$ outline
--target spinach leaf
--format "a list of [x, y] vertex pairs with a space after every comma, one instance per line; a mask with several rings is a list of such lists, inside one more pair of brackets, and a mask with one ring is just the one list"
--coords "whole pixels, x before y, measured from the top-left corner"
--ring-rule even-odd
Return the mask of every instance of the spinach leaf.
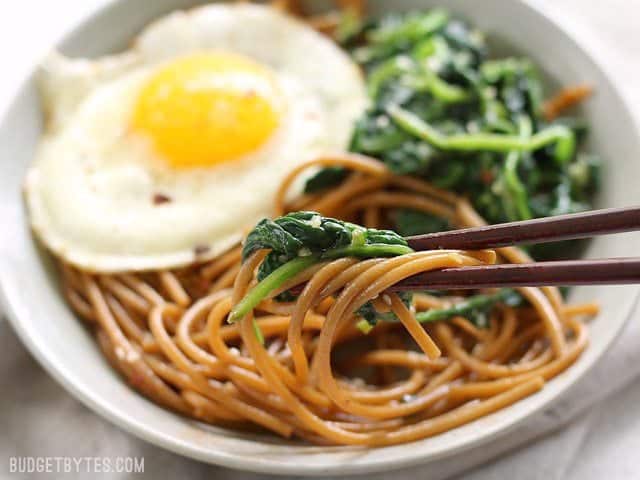
[[[483, 329], [489, 327], [489, 317], [491, 310], [499, 304], [515, 307], [521, 306], [526, 301], [516, 290], [505, 288], [491, 294], [479, 294], [471, 296], [464, 300], [449, 307], [438, 309], [433, 309], [416, 314], [416, 319], [422, 323], [445, 321], [457, 316], [464, 317], [477, 327]], [[398, 321], [397, 317], [391, 312], [379, 313], [370, 302], [358, 309], [358, 313], [367, 324], [359, 323], [358, 327], [366, 333], [380, 321]], [[403, 292], [399, 294], [403, 302], [409, 307], [413, 296], [411, 292]]]
[[306, 181], [304, 192], [307, 193], [315, 193], [340, 184], [345, 179], [348, 174], [348, 170], [340, 167], [327, 167], [317, 172], [318, 173]]
[[[400, 321], [393, 312], [378, 312], [371, 302], [368, 302], [358, 309], [357, 314], [367, 322], [368, 326], [373, 327], [380, 321]], [[411, 292], [400, 292], [398, 295], [408, 309], [411, 305], [413, 296]]]
[[[489, 48], [481, 31], [439, 9], [386, 15], [351, 27], [343, 45], [361, 66], [365, 74], [371, 105], [355, 124], [350, 150], [380, 159], [394, 174], [413, 175], [428, 180], [437, 186], [465, 194], [489, 224], [540, 217], [590, 208], [593, 195], [598, 190], [601, 162], [597, 157], [582, 153], [580, 147], [587, 134], [586, 122], [579, 118], [559, 118], [549, 123], [542, 115], [543, 83], [535, 65], [529, 58], [496, 56]], [[338, 185], [346, 176], [346, 172], [323, 170], [307, 181], [307, 192], [315, 192]], [[405, 234], [406, 222], [393, 227]], [[391, 214], [398, 221], [407, 220], [404, 214]]]
[[324, 260], [346, 257], [371, 258], [378, 257], [389, 257], [413, 252], [403, 237], [392, 231], [369, 228], [323, 216], [315, 212], [304, 211], [291, 213], [273, 220], [265, 219], [258, 223], [246, 238], [242, 254], [243, 261], [256, 251], [269, 248], [269, 253], [258, 269], [259, 284], [235, 307], [230, 316], [230, 320], [236, 320], [246, 314], [270, 293], [280, 287], [283, 283], [314, 264]]
[[319, 260], [346, 256], [367, 257], [393, 256], [411, 251], [403, 237], [393, 231], [368, 228], [328, 217], [324, 217], [315, 212], [301, 211], [287, 214], [274, 220], [264, 219], [250, 232], [244, 244], [242, 256], [244, 260], [257, 250], [264, 249], [272, 250], [260, 267], [258, 279], [262, 279], [284, 264], [295, 258], [313, 257]]
[[434, 309], [418, 313], [415, 318], [420, 322], [425, 323], [446, 320], [456, 316], [461, 316], [466, 318], [479, 328], [488, 328], [488, 315], [492, 308], [499, 303], [514, 307], [522, 305], [524, 300], [520, 294], [514, 290], [510, 289], [503, 289], [494, 294], [480, 294], [472, 296], [447, 308], [438, 309]]
[[395, 227], [399, 234], [406, 236], [410, 236], [429, 233], [433, 233], [445, 230], [449, 230], [450, 226], [447, 220], [419, 211], [407, 209], [398, 209], [395, 213]]
[[[363, 258], [396, 256], [412, 252], [404, 238], [394, 231], [368, 228], [320, 215], [315, 212], [304, 211], [291, 213], [273, 220], [263, 220], [248, 234], [243, 250], [243, 262], [253, 253], [261, 249], [271, 250], [259, 268], [258, 277], [260, 281], [234, 308], [229, 316], [230, 322], [241, 318], [258, 305], [265, 297], [302, 271], [323, 260], [352, 256]], [[494, 294], [482, 294], [473, 296], [450, 307], [417, 313], [417, 318], [421, 323], [444, 320], [460, 314], [480, 327], [486, 327], [489, 310], [499, 303], [516, 306], [521, 304], [522, 298], [514, 290], [504, 289]], [[357, 311], [367, 325], [359, 324], [362, 330], [366, 330], [376, 325], [378, 321], [398, 321], [392, 312], [378, 312], [369, 301]], [[410, 210], [400, 210], [401, 214], [407, 217], [413, 228], [438, 229], [437, 218]], [[412, 303], [412, 292], [404, 292], [399, 295], [408, 307]], [[290, 295], [279, 299], [289, 301], [294, 298]]]

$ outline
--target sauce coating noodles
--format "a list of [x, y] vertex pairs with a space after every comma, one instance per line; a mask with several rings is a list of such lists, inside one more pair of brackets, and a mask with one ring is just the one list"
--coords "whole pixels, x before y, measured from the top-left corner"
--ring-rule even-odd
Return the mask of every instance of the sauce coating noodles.
[[[533, 393], [572, 364], [587, 345], [587, 330], [577, 317], [597, 313], [596, 305], [566, 306], [556, 288], [519, 288], [527, 303], [519, 307], [500, 306], [493, 309], [486, 329], [479, 328], [461, 315], [447, 321], [419, 324], [414, 313], [449, 306], [461, 299], [454, 293], [442, 297], [417, 292], [410, 307], [385, 289], [408, 276], [435, 269], [493, 262], [496, 256], [490, 251], [423, 251], [391, 258], [362, 260], [343, 258], [314, 265], [279, 291], [306, 280], [303, 292], [293, 302], [279, 302], [270, 297], [236, 324], [226, 324], [227, 314], [256, 282], [255, 271], [267, 252], [261, 249], [241, 264], [240, 245], [213, 261], [170, 271], [114, 274], [89, 274], [61, 262], [64, 294], [77, 314], [92, 325], [106, 357], [128, 380], [132, 387], [157, 403], [182, 414], [208, 423], [246, 430], [265, 429], [285, 437], [295, 437], [317, 444], [382, 446], [408, 442], [444, 432], [505, 407]], [[382, 163], [360, 155], [344, 154], [317, 159], [299, 167], [286, 178], [278, 193], [274, 215], [302, 209], [383, 229], [392, 208], [409, 208], [441, 217], [458, 227], [478, 226], [484, 222], [466, 200], [413, 177], [393, 175]], [[302, 195], [288, 201], [290, 187], [313, 168], [338, 165], [351, 171], [347, 179], [328, 194]], [[356, 310], [370, 300], [378, 311], [392, 311], [400, 321], [380, 322], [366, 335], [356, 328]], [[509, 247], [496, 250], [498, 261], [517, 263], [532, 261], [523, 251]], [[255, 333], [254, 320], [265, 338], [263, 344]]]

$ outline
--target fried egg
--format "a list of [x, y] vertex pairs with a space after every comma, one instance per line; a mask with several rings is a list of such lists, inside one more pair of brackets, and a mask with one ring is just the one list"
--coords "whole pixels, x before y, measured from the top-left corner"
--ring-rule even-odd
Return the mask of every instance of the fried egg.
[[92, 271], [108, 272], [170, 268], [214, 257], [237, 242], [247, 227], [271, 213], [275, 192], [285, 174], [305, 159], [347, 148], [354, 121], [366, 106], [365, 88], [358, 68], [335, 44], [296, 19], [267, 6], [244, 4], [214, 4], [186, 12], [176, 12], [148, 26], [125, 53], [96, 59], [70, 59], [56, 53], [45, 60], [39, 74], [46, 120], [46, 131], [26, 179], [25, 193], [33, 229], [47, 247], [70, 263]]

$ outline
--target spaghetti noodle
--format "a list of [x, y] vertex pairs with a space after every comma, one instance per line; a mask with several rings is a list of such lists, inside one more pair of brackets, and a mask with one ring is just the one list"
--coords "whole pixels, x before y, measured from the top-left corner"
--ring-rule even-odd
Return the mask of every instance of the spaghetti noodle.
[[[435, 269], [496, 261], [494, 252], [442, 251], [417, 252], [390, 258], [355, 259], [343, 258], [312, 265], [263, 301], [236, 324], [225, 324], [229, 312], [256, 283], [256, 269], [268, 252], [260, 249], [242, 263], [240, 245], [211, 262], [168, 271], [114, 274], [90, 274], [61, 262], [64, 293], [75, 312], [92, 325], [106, 357], [128, 380], [133, 387], [158, 404], [207, 423], [244, 430], [257, 428], [319, 444], [379, 446], [408, 442], [444, 432], [505, 407], [533, 393], [575, 361], [587, 344], [587, 330], [577, 317], [596, 313], [595, 305], [566, 306], [556, 288], [519, 288], [527, 303], [516, 307], [500, 304], [491, 310], [488, 329], [481, 329], [460, 314], [445, 322], [418, 323], [417, 315], [462, 301], [454, 292], [444, 297], [417, 293], [409, 307], [395, 294], [385, 293], [388, 287], [411, 275]], [[384, 164], [361, 155], [341, 154], [315, 160], [298, 167], [283, 181], [275, 203], [275, 216], [300, 208], [378, 228], [386, 227], [394, 208], [403, 207], [438, 216], [461, 228], [484, 223], [466, 200], [416, 178], [392, 174]], [[308, 171], [329, 165], [348, 169], [348, 177], [328, 195], [310, 194], [289, 199], [291, 186]], [[357, 309], [371, 300], [376, 310], [393, 312], [399, 322], [380, 322], [365, 335], [357, 327]], [[496, 250], [498, 261], [517, 263], [531, 261], [523, 251], [509, 247]], [[304, 280], [306, 287], [293, 302], [278, 302], [277, 294]]]

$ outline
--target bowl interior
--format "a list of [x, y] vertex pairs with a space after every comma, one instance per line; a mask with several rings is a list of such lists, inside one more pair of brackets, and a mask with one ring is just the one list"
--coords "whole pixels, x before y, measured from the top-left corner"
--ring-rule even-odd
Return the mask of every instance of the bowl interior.
[[[70, 312], [59, 293], [47, 255], [40, 252], [29, 230], [20, 190], [25, 171], [32, 159], [41, 131], [41, 110], [32, 77], [24, 84], [0, 125], [0, 142], [3, 154], [0, 163], [0, 212], [4, 228], [0, 229], [0, 285], [11, 320], [23, 341], [50, 373], [70, 391], [90, 407], [132, 433], [159, 445], [195, 458], [236, 468], [279, 473], [305, 474], [367, 472], [427, 462], [471, 447], [509, 429], [527, 416], [544, 407], [573, 383], [598, 359], [623, 326], [637, 295], [635, 286], [575, 288], [571, 300], [598, 299], [603, 312], [591, 325], [591, 345], [575, 365], [550, 383], [539, 393], [495, 414], [441, 435], [410, 444], [374, 450], [318, 447], [283, 441], [269, 436], [243, 434], [200, 424], [164, 410], [130, 389], [104, 360], [90, 333]], [[448, 0], [446, 6], [490, 33], [491, 41], [500, 49], [529, 56], [542, 67], [551, 85], [568, 85], [587, 82], [595, 86], [597, 94], [581, 108], [592, 126], [588, 149], [602, 155], [606, 162], [602, 190], [598, 198], [598, 206], [620, 206], [640, 203], [640, 190], [633, 184], [640, 175], [640, 148], [634, 122], [610, 80], [587, 51], [551, 19], [525, 1], [486, 0], [482, 2]], [[201, 3], [193, 0], [158, 0], [141, 4], [121, 0], [100, 11], [67, 36], [58, 46], [69, 55], [93, 56], [119, 50], [149, 21], [177, 8], [185, 8]], [[638, 241], [638, 235], [628, 234], [594, 240], [586, 250], [589, 258], [631, 255], [630, 240]], [[446, 2], [430, 0], [370, 1], [373, 14], [386, 11], [425, 8]]]

